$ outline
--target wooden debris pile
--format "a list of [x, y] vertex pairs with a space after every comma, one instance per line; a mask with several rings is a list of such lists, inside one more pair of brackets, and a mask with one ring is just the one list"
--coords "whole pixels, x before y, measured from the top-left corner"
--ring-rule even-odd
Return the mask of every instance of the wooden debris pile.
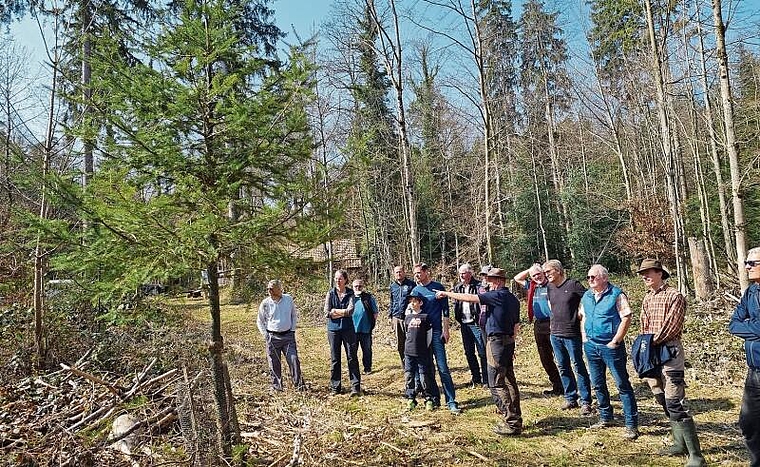
[[[41, 465], [74, 466], [144, 465], [188, 458], [188, 447], [178, 430], [178, 408], [191, 392], [194, 383], [187, 380], [187, 375], [175, 368], [157, 374], [153, 369], [156, 362], [155, 358], [140, 371], [125, 377], [98, 370], [88, 360], [88, 354], [72, 365], [61, 364], [61, 369], [41, 376], [31, 376], [0, 388], [0, 458], [11, 459], [18, 465]], [[131, 420], [126, 426], [122, 425], [115, 435], [111, 425], [118, 416], [129, 414], [120, 421]], [[162, 437], [160, 450], [153, 452], [151, 447], [158, 436]]]

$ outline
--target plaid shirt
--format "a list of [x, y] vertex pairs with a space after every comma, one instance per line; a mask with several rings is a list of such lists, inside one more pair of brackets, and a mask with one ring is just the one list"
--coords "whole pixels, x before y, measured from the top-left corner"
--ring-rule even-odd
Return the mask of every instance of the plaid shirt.
[[654, 334], [653, 344], [660, 344], [681, 338], [685, 314], [685, 297], [674, 288], [670, 287], [664, 283], [657, 291], [648, 290], [642, 304], [641, 329], [641, 334]]

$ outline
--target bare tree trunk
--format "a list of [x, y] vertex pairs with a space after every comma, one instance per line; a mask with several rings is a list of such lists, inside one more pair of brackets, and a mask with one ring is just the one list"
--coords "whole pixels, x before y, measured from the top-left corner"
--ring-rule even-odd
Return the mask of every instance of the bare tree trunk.
[[730, 167], [732, 191], [732, 201], [734, 218], [737, 268], [741, 290], [743, 291], [750, 285], [747, 276], [744, 272], [743, 262], [746, 257], [746, 227], [741, 186], [742, 179], [739, 163], [739, 151], [736, 141], [733, 117], [733, 108], [729, 72], [729, 66], [725, 42], [725, 25], [722, 19], [721, 0], [712, 0], [715, 32], [717, 57], [719, 65], [721, 96], [723, 107], [724, 126], [726, 137], [726, 150], [728, 154]]
[[[207, 271], [209, 282], [209, 292], [208, 296], [211, 319], [211, 341], [208, 347], [214, 385], [214, 392], [217, 414], [218, 441], [225, 459], [230, 459], [232, 454], [232, 447], [234, 440], [240, 435], [233, 432], [237, 423], [232, 423], [230, 416], [235, 411], [229, 406], [230, 402], [227, 393], [227, 388], [229, 384], [226, 379], [224, 356], [224, 345], [221, 333], [221, 317], [219, 287], [218, 262], [214, 261], [208, 264]], [[211, 243], [215, 243], [214, 238]]]
[[[402, 45], [400, 33], [400, 25], [395, 0], [389, 0], [389, 4], [392, 15], [394, 28], [392, 36], [384, 27], [377, 12], [374, 0], [365, 0], [377, 28], [382, 46], [377, 55], [382, 57], [389, 77], [395, 92], [396, 112], [396, 121], [399, 138], [399, 148], [401, 156], [401, 164], [405, 205], [405, 209], [407, 216], [407, 229], [409, 236], [410, 255], [411, 265], [420, 260], [420, 244], [417, 220], [417, 207], [411, 159], [411, 151], [405, 114], [402, 59]], [[374, 47], [374, 43], [369, 45]]]
[[545, 71], [543, 75], [545, 98], [545, 109], [547, 121], [547, 129], [550, 157], [552, 172], [552, 178], [555, 190], [556, 201], [558, 208], [558, 213], [562, 221], [564, 231], [562, 236], [564, 244], [570, 255], [572, 264], [575, 264], [575, 253], [573, 248], [568, 239], [571, 229], [570, 217], [566, 202], [563, 197], [564, 185], [559, 169], [559, 157], [557, 147], [554, 136], [554, 131], [555, 125], [553, 112], [552, 97], [549, 93], [548, 86], [548, 77]]
[[[45, 365], [47, 357], [47, 339], [45, 321], [45, 286], [44, 281], [47, 271], [47, 252], [44, 251], [42, 241], [42, 231], [36, 235], [34, 257], [34, 288], [33, 295], [36, 365], [38, 369], [42, 369]], [[55, 43], [53, 48], [54, 52], [52, 57], [48, 54], [51, 63], [52, 73], [50, 88], [48, 116], [42, 166], [42, 180], [40, 188], [40, 200], [39, 215], [40, 219], [47, 219], [49, 214], [48, 187], [48, 177], [52, 158], [56, 123], [54, 118], [56, 101], [58, 68], [59, 62], [57, 16], [54, 28]]]
[[530, 151], [533, 173], [534, 192], [536, 200], [536, 211], [538, 218], [538, 225], [542, 244], [544, 256], [544, 260], [549, 260], [549, 256], [546, 235], [546, 231], [543, 222], [542, 206], [540, 192], [537, 175], [537, 167], [534, 147], [533, 143], [530, 143], [531, 147]]
[[[696, 24], [699, 39], [700, 53], [700, 80], [705, 98], [704, 97], [705, 117], [705, 126], [708, 132], [710, 153], [713, 171], [716, 181], [716, 188], [718, 197], [723, 241], [728, 264], [735, 268], [735, 260], [734, 256], [735, 250], [730, 233], [731, 232], [728, 214], [728, 208], [725, 193], [725, 185], [722, 174], [718, 149], [717, 144], [717, 138], [713, 124], [714, 119], [712, 109], [707, 73], [706, 57], [700, 19], [697, 19]], [[718, 270], [717, 267], [715, 270], [718, 288], [720, 286]], [[697, 12], [700, 8], [699, 2], [697, 2]]]
[[707, 300], [714, 291], [713, 283], [711, 279], [712, 275], [710, 269], [710, 264], [707, 257], [704, 242], [694, 237], [688, 239], [693, 272], [695, 291], [696, 296], [699, 300], [703, 301]]
[[651, 4], [651, 0], [645, 0], [646, 13], [652, 63], [652, 72], [655, 79], [657, 103], [657, 110], [660, 129], [660, 147], [663, 153], [666, 167], [667, 193], [671, 214], [673, 218], [674, 240], [674, 253], [676, 260], [676, 271], [678, 278], [678, 289], [683, 292], [686, 285], [684, 279], [684, 268], [682, 262], [681, 224], [682, 220], [679, 205], [678, 167], [671, 138], [671, 130], [668, 112], [669, 107], [665, 91], [664, 72], [654, 28], [654, 21]]
[[92, 45], [90, 32], [91, 24], [93, 19], [90, 13], [90, 2], [80, 1], [80, 6], [82, 13], [82, 61], [81, 66], [82, 70], [81, 77], [82, 94], [83, 99], [82, 120], [87, 129], [88, 135], [83, 139], [84, 155], [84, 172], [82, 180], [83, 186], [87, 186], [94, 171], [93, 156], [93, 144], [89, 133], [93, 131], [91, 127], [94, 123], [91, 117], [91, 99], [92, 95], [91, 84], [91, 49]]

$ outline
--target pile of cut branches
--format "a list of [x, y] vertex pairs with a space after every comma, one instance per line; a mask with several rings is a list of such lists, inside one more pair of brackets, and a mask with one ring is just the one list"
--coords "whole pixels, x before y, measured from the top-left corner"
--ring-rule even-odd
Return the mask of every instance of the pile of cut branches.
[[[166, 448], [158, 452], [151, 452], [150, 446], [153, 438], [166, 433], [170, 438], [177, 435], [177, 423], [178, 388], [187, 386], [184, 376], [176, 368], [157, 374], [152, 370], [157, 360], [153, 359], [141, 371], [121, 376], [99, 370], [88, 360], [89, 353], [72, 365], [61, 364], [59, 370], [40, 376], [29, 376], [0, 389], [0, 452], [3, 458], [21, 465], [107, 465], [124, 465], [126, 461], [141, 465], [149, 465], [159, 459], [167, 460]], [[128, 426], [112, 429], [113, 422], [118, 416], [130, 414]], [[174, 457], [184, 457], [182, 450], [175, 450]], [[172, 445], [182, 447], [182, 439], [178, 438]]]

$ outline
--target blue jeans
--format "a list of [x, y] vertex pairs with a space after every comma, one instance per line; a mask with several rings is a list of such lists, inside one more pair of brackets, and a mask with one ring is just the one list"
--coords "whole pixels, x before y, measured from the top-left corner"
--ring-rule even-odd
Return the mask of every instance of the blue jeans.
[[595, 391], [601, 420], [608, 421], [613, 420], [613, 412], [606, 380], [606, 369], [609, 369], [618, 389], [620, 399], [622, 403], [626, 426], [635, 429], [638, 425], [638, 411], [633, 389], [626, 369], [627, 353], [624, 345], [620, 345], [614, 349], [610, 349], [606, 345], [589, 342], [584, 342], [584, 348], [588, 362], [592, 384]]
[[357, 332], [356, 334], [358, 343], [358, 346], [361, 350], [362, 356], [361, 360], [362, 362], [364, 372], [370, 372], [372, 368], [373, 355], [372, 350], [372, 333]]
[[[441, 330], [433, 330], [431, 347], [443, 388], [447, 405], [456, 404], [455, 391], [454, 385], [447, 363], [445, 344], [443, 343]], [[437, 384], [433, 384], [432, 391], [432, 395], [434, 400], [434, 404], [440, 405], [440, 391]]]
[[583, 354], [582, 341], [580, 337], [569, 338], [551, 335], [551, 342], [563, 386], [565, 399], [570, 402], [576, 402], [579, 397], [582, 404], [591, 404], [590, 381], [589, 375], [583, 359]]
[[484, 339], [480, 327], [474, 322], [462, 324], [461, 329], [463, 348], [472, 377], [472, 383], [480, 385], [488, 382], [488, 376], [486, 354]]

